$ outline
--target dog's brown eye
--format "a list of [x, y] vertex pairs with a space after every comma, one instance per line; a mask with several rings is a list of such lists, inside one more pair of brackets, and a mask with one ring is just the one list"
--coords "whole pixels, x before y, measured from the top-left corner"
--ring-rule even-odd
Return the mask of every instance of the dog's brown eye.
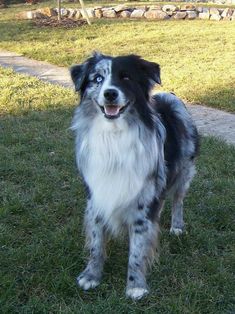
[[121, 75], [121, 79], [126, 81], [130, 80], [130, 76], [128, 74], [124, 73], [122, 74]]

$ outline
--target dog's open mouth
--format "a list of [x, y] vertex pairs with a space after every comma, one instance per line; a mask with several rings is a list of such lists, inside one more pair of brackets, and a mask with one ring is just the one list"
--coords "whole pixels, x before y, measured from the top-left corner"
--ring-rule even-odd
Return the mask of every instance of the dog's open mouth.
[[114, 119], [119, 117], [121, 113], [123, 113], [126, 109], [128, 105], [128, 104], [124, 106], [112, 105], [108, 105], [100, 106], [101, 111], [102, 111], [107, 119]]

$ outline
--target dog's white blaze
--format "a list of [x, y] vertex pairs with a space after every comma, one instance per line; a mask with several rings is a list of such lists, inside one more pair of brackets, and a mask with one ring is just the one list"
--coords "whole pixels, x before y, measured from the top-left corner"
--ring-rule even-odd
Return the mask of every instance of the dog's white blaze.
[[98, 101], [99, 105], [104, 106], [106, 102], [105, 99], [104, 94], [105, 90], [109, 89], [113, 89], [117, 91], [118, 93], [118, 97], [115, 103], [118, 105], [122, 106], [125, 105], [125, 98], [121, 90], [116, 87], [113, 85], [112, 84], [112, 61], [110, 60], [102, 60], [97, 64], [96, 68], [99, 68], [103, 67], [105, 69], [104, 74], [104, 81], [100, 90], [97, 101]]
[[97, 209], [97, 214], [101, 214], [107, 224], [111, 226], [112, 231], [116, 232], [119, 227], [118, 225], [123, 223], [125, 216], [123, 212], [127, 207], [140, 193], [144, 188], [147, 177], [156, 166], [157, 158], [157, 145], [152, 147], [154, 150], [154, 158], [148, 158], [152, 152], [146, 154], [146, 150], [138, 137], [138, 127], [130, 129], [125, 121], [122, 119], [115, 121], [107, 121], [102, 117], [98, 116], [95, 120], [87, 138], [83, 140], [88, 142], [82, 144], [89, 147], [91, 153], [88, 157], [87, 166], [84, 170], [83, 174], [87, 183], [91, 190], [93, 201]]

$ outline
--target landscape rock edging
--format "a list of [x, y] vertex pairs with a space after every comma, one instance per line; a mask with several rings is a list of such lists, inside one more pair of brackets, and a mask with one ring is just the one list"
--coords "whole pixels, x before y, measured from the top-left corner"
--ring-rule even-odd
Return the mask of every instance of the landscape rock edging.
[[[227, 8], [219, 8], [197, 7], [195, 5], [188, 3], [180, 6], [171, 4], [150, 6], [132, 7], [125, 5], [119, 5], [115, 7], [101, 7], [87, 8], [87, 13], [90, 19], [99, 18], [134, 18], [132, 19], [141, 18], [156, 20], [177, 19], [185, 19], [192, 20], [197, 18], [202, 19], [209, 19], [215, 21], [228, 20], [235, 21], [235, 9]], [[17, 18], [22, 19], [32, 19], [49, 18], [54, 16], [58, 16], [58, 8], [52, 8], [47, 7], [30, 11], [21, 12], [16, 15]], [[61, 8], [61, 16], [76, 20], [86, 18], [82, 9], [69, 9]]]

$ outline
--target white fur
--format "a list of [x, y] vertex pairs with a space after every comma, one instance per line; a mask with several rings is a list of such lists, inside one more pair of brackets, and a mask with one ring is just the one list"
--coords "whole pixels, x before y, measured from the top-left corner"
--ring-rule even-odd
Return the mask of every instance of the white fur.
[[[91, 188], [92, 200], [97, 210], [97, 214], [101, 215], [107, 224], [111, 227], [111, 231], [116, 233], [122, 223], [129, 218], [125, 216], [125, 211], [143, 190], [145, 186], [147, 178], [156, 167], [158, 159], [158, 150], [154, 135], [150, 146], [148, 152], [139, 138], [139, 128], [130, 128], [124, 119], [119, 119], [116, 121], [105, 120], [102, 116], [98, 116], [94, 120], [88, 135], [82, 141], [78, 155], [85, 154], [87, 150], [91, 153], [87, 156], [86, 167], [83, 167], [83, 175], [87, 184]], [[126, 216], [131, 214], [128, 211]]]
[[106, 100], [105, 99], [104, 94], [107, 89], [111, 89], [116, 90], [118, 94], [118, 98], [116, 100], [116, 104], [122, 106], [126, 104], [125, 98], [121, 90], [113, 85], [112, 84], [112, 78], [111, 71], [112, 63], [110, 60], [106, 60], [104, 65], [104, 61], [99, 62], [96, 67], [99, 69], [102, 68], [102, 69], [105, 68], [106, 69], [104, 77], [104, 81], [102, 84], [97, 100], [96, 100], [100, 106], [104, 106], [106, 104]]
[[179, 236], [183, 233], [183, 230], [179, 228], [177, 228], [171, 227], [170, 229], [170, 233], [174, 235]]
[[126, 296], [132, 298], [134, 300], [139, 300], [144, 296], [147, 294], [148, 294], [148, 290], [143, 288], [131, 288], [126, 291]]
[[94, 280], [88, 280], [85, 278], [80, 278], [82, 279], [78, 279], [78, 284], [81, 288], [85, 290], [89, 290], [89, 289], [97, 287], [99, 284], [99, 282]]

